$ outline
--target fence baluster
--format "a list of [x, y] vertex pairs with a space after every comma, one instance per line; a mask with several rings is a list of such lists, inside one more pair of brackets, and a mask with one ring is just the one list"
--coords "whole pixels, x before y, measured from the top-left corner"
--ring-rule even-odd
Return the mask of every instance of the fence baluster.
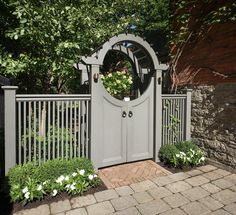
[[55, 101], [53, 101], [53, 107], [52, 114], [53, 112], [52, 121], [52, 127], [53, 133], [52, 131], [53, 138], [52, 136], [53, 145], [52, 154], [52, 158], [55, 159]]
[[31, 116], [32, 112], [31, 107], [31, 103], [29, 100], [28, 105], [29, 119], [28, 118], [29, 122], [28, 124], [29, 126], [29, 135], [28, 133], [29, 137], [28, 140], [29, 150], [28, 154], [29, 158], [29, 161], [31, 161]]
[[73, 156], [73, 155], [72, 152], [73, 154], [72, 141], [72, 101], [70, 101], [70, 158], [74, 157]]
[[51, 156], [51, 140], [50, 142], [51, 134], [51, 123], [50, 125], [51, 119], [51, 103], [52, 102], [48, 101], [48, 157], [49, 161], [51, 158], [50, 154]]
[[66, 101], [66, 132], [65, 130], [66, 134], [66, 161], [68, 158], [68, 101]]
[[21, 149], [21, 144], [22, 146], [21, 140], [22, 142], [21, 137], [22, 133], [21, 126], [21, 103], [19, 100], [18, 105], [18, 149], [19, 155], [18, 153], [19, 158], [18, 159], [20, 165], [22, 163], [21, 152], [22, 154]]
[[36, 132], [37, 134], [36, 127], [36, 119], [37, 121], [36, 116], [36, 104], [37, 104], [35, 100], [34, 102], [34, 123], [33, 121], [34, 125], [34, 130], [33, 128], [34, 132], [34, 164], [36, 164], [36, 159], [37, 161], [36, 156], [36, 149], [37, 151], [36, 146]]

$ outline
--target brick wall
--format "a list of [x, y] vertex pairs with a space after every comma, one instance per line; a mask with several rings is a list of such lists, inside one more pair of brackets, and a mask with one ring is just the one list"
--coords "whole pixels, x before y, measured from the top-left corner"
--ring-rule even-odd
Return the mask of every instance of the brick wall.
[[179, 82], [179, 85], [191, 85], [208, 84], [229, 83], [236, 82], [236, 23], [232, 23], [228, 24], [217, 24], [211, 27], [204, 35], [199, 38], [196, 42], [188, 44], [185, 48], [178, 62], [177, 66], [177, 70]]

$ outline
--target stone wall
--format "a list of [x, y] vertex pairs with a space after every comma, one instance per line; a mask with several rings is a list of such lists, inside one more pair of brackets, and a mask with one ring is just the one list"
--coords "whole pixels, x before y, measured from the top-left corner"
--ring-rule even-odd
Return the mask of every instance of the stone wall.
[[192, 139], [202, 148], [207, 152], [210, 159], [214, 159], [226, 165], [236, 168], [236, 83], [222, 83], [222, 84], [203, 86], [193, 86], [192, 103]]

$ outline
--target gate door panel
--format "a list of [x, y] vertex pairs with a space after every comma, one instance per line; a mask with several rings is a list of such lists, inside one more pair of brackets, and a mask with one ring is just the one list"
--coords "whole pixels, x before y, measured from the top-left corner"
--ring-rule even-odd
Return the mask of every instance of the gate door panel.
[[104, 95], [102, 99], [103, 101], [103, 121], [101, 121], [101, 125], [103, 134], [102, 140], [103, 144], [103, 155], [102, 166], [106, 166], [121, 163], [126, 162], [126, 132], [127, 134], [126, 125], [126, 120], [122, 115], [126, 110], [126, 108], [121, 104], [110, 101], [112, 98], [109, 99], [110, 95], [107, 95], [108, 99]]
[[133, 161], [151, 158], [153, 158], [153, 144], [154, 140], [153, 139], [154, 122], [153, 105], [154, 107], [153, 99], [154, 89], [153, 87], [154, 81], [152, 80], [149, 87], [143, 95], [137, 99], [129, 102], [128, 105], [128, 118], [127, 141], [127, 161]]

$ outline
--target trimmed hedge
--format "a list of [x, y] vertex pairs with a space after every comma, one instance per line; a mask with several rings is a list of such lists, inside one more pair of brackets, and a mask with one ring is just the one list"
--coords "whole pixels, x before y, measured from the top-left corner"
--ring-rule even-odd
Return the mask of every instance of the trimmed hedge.
[[40, 165], [37, 165], [31, 162], [22, 165], [18, 165], [14, 168], [10, 169], [7, 175], [8, 179], [8, 183], [10, 186], [16, 184], [24, 184], [24, 183], [29, 176], [33, 179], [37, 179], [39, 181], [53, 180], [53, 179], [57, 178], [62, 175], [65, 175], [70, 174], [78, 169], [84, 169], [89, 172], [93, 171], [93, 166], [90, 160], [89, 160], [85, 158], [73, 158], [75, 159], [68, 160], [64, 160], [58, 159], [50, 160]]

